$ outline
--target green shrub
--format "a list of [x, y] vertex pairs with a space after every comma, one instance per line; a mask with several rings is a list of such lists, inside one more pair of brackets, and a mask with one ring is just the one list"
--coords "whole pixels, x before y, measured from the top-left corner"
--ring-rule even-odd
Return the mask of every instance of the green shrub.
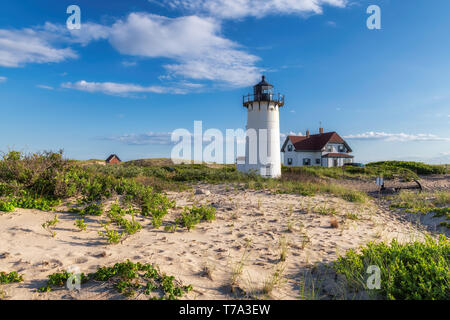
[[4, 272], [0, 272], [0, 284], [5, 284], [21, 282], [23, 281], [23, 276], [18, 274], [17, 272], [12, 272], [8, 273]]
[[118, 263], [111, 267], [104, 267], [100, 268], [91, 276], [97, 281], [110, 281], [114, 282], [114, 287], [118, 292], [123, 294], [128, 297], [131, 297], [135, 295], [137, 290], [143, 290], [143, 293], [147, 295], [151, 295], [159, 289], [163, 292], [162, 298], [173, 299], [177, 299], [192, 290], [192, 286], [183, 286], [175, 282], [175, 278], [172, 276], [168, 276], [159, 272], [158, 268], [151, 264], [134, 263], [128, 260], [126, 262]]
[[111, 230], [108, 228], [108, 224], [103, 224], [105, 225], [102, 225], [105, 231], [103, 233], [102, 231], [98, 232], [99, 236], [103, 237], [107, 239], [108, 243], [112, 244], [116, 244], [120, 242], [123, 236], [123, 233], [121, 233], [115, 230]]
[[42, 224], [42, 226], [45, 230], [49, 232], [52, 237], [54, 237], [56, 236], [56, 232], [52, 231], [51, 227], [54, 227], [59, 222], [58, 217], [56, 214], [52, 220], [49, 220]]
[[[107, 214], [110, 219], [110, 221], [114, 223], [118, 226], [124, 228], [125, 232], [130, 235], [134, 234], [143, 228], [139, 223], [135, 221], [135, 210], [131, 208], [127, 210], [121, 208], [118, 203], [114, 203], [111, 207]], [[130, 221], [123, 217], [127, 215], [131, 215], [131, 221]]]
[[182, 226], [187, 228], [189, 231], [194, 228], [196, 224], [200, 223], [202, 221], [211, 221], [215, 220], [215, 216], [216, 208], [208, 206], [204, 206], [198, 207], [194, 206], [190, 208], [185, 207], [183, 212], [181, 213], [181, 217], [177, 218], [176, 222]]
[[12, 212], [16, 209], [12, 202], [8, 201], [0, 201], [0, 211], [7, 212]]
[[59, 200], [55, 200], [43, 198], [35, 198], [31, 196], [24, 193], [25, 195], [21, 197], [11, 197], [5, 200], [0, 201], [0, 211], [11, 212], [17, 208], [30, 209], [37, 209], [43, 211], [52, 211], [53, 207], [58, 205], [62, 202]]
[[87, 225], [88, 224], [84, 223], [84, 219], [76, 219], [74, 225], [79, 228], [80, 231], [85, 231], [87, 227]]
[[[445, 217], [447, 221], [442, 221], [441, 226], [447, 226], [446, 222], [450, 221], [450, 208], [448, 207], [450, 204], [450, 191], [428, 192], [417, 193], [406, 191], [402, 191], [397, 195], [390, 197], [390, 209], [401, 209], [408, 213], [419, 214], [423, 214], [434, 213], [434, 217]], [[447, 206], [445, 207], [439, 207], [441, 206]]]
[[400, 244], [394, 239], [390, 245], [383, 243], [378, 244], [370, 243], [362, 249], [360, 254], [353, 250], [348, 251], [344, 256], [338, 258], [334, 266], [337, 271], [345, 276], [349, 285], [355, 289], [366, 289], [364, 281], [368, 266], [373, 265], [378, 266], [381, 271], [381, 289], [376, 291], [382, 298], [400, 300], [445, 300], [450, 299], [449, 283], [450, 261], [450, 245], [448, 239], [443, 234], [437, 242], [430, 237], [423, 242]]
[[88, 205], [83, 211], [85, 215], [100, 216], [103, 214], [103, 207], [101, 204], [93, 203], [89, 205]]
[[[48, 280], [46, 285], [38, 289], [38, 292], [51, 292], [53, 287], [63, 287], [67, 282], [70, 278], [74, 276], [74, 274], [65, 271], [58, 273], [54, 273], [48, 276]], [[82, 284], [88, 282], [90, 278], [83, 273], [82, 273], [78, 276], [80, 276], [80, 280]]]
[[406, 169], [411, 171], [417, 174], [427, 175], [434, 174], [446, 174], [447, 170], [445, 166], [433, 165], [417, 162], [397, 161], [381, 161], [379, 162], [368, 163], [367, 167], [385, 167], [389, 168], [390, 167]]

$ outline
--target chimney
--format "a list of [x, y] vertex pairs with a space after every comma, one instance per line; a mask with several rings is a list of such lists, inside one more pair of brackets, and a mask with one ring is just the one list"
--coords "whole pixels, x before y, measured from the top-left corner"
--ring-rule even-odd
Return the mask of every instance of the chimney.
[[306, 132], [306, 137], [309, 138], [310, 136], [309, 128]]
[[325, 133], [324, 132], [324, 129], [323, 128], [319, 128], [320, 135], [321, 134]]

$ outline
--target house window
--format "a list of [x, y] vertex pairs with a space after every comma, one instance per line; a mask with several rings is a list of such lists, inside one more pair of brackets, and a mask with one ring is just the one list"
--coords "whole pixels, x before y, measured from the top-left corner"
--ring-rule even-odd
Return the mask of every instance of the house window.
[[293, 161], [293, 159], [292, 158], [288, 158], [288, 165], [292, 165]]
[[316, 159], [316, 164], [319, 165], [321, 164], [321, 159]]
[[311, 159], [307, 158], [304, 158], [303, 161], [303, 165], [306, 166], [310, 166], [311, 164]]
[[344, 146], [339, 146], [339, 152], [345, 152], [345, 150]]
[[327, 146], [327, 150], [328, 152], [332, 152], [332, 146], [328, 145], [330, 146]]
[[293, 146], [292, 145], [288, 145], [288, 150], [290, 153], [293, 149]]

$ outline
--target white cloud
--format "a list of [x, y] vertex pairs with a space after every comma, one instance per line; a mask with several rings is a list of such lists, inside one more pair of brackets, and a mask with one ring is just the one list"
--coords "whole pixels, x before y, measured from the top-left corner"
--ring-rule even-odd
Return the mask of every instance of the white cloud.
[[115, 141], [130, 145], [168, 145], [172, 144], [171, 139], [171, 133], [167, 132], [147, 132], [149, 133], [137, 134], [127, 134], [105, 138], [107, 140]]
[[[132, 134], [127, 134], [119, 135], [108, 137], [103, 139], [120, 142], [129, 145], [173, 145], [179, 142], [171, 141], [172, 132], [146, 132], [148, 133]], [[245, 137], [239, 136], [226, 136], [226, 132], [222, 132], [222, 137], [218, 139], [219, 143], [225, 144], [228, 141], [233, 141], [239, 144], [245, 144]], [[203, 148], [213, 140], [217, 138], [213, 135], [208, 134], [205, 132], [203, 132], [202, 138], [203, 144]], [[189, 133], [188, 137], [192, 139], [196, 136], [192, 133]]]
[[127, 55], [154, 58], [168, 58], [175, 61], [164, 66], [170, 75], [199, 80], [206, 80], [222, 82], [230, 86], [246, 86], [255, 82], [262, 71], [254, 65], [260, 58], [239, 49], [238, 44], [221, 36], [221, 25], [214, 19], [191, 16], [175, 18], [169, 18], [151, 14], [141, 13], [131, 13], [125, 21], [121, 20], [117, 21], [111, 28], [109, 40], [113, 47], [121, 53]]
[[46, 85], [44, 85], [40, 84], [35, 86], [38, 88], [48, 90], [54, 90], [54, 88], [50, 86]]
[[70, 82], [63, 83], [61, 86], [64, 88], [71, 89], [93, 93], [99, 92], [104, 94], [127, 97], [137, 93], [165, 93], [180, 94], [184, 94], [187, 92], [185, 90], [178, 88], [173, 88], [158, 86], [143, 86], [135, 84], [118, 83], [110, 82], [89, 82], [82, 80], [74, 83]]
[[0, 83], [6, 82], [7, 81], [7, 77], [3, 76], [0, 76]]
[[291, 131], [288, 133], [280, 133], [280, 136], [282, 140], [285, 140], [286, 137], [291, 136], [302, 136], [304, 135], [300, 132], [296, 133], [296, 132]]
[[137, 65], [137, 62], [133, 61], [122, 61], [122, 65], [126, 67], [132, 67]]
[[285, 14], [307, 15], [308, 14], [322, 14], [324, 5], [329, 5], [337, 7], [345, 7], [348, 1], [346, 0], [163, 0], [163, 2], [173, 9], [184, 9], [199, 14], [204, 14], [225, 19], [231, 19], [249, 17], [247, 16], [261, 18], [268, 15]]
[[55, 48], [50, 42], [47, 32], [42, 32], [27, 28], [18, 30], [16, 29], [8, 30], [4, 29], [0, 29], [0, 66], [7, 67], [19, 67], [29, 63], [42, 63], [61, 62], [67, 59], [77, 58], [77, 54], [70, 48]]
[[335, 21], [327, 21], [326, 25], [327, 24], [329, 26], [334, 28], [338, 26], [337, 25]]
[[81, 25], [81, 29], [77, 29], [69, 30], [65, 25], [46, 22], [44, 26], [36, 28], [38, 33], [44, 38], [50, 41], [70, 43], [75, 43], [84, 46], [88, 45], [90, 42], [95, 41], [103, 40], [108, 38], [110, 34], [110, 27], [94, 23], [88, 22], [83, 22]]
[[[238, 44], [226, 38], [221, 35], [221, 24], [217, 19], [194, 16], [171, 18], [145, 13], [132, 13], [122, 20], [117, 20], [111, 27], [88, 22], [82, 24], [81, 30], [68, 30], [63, 24], [55, 24], [48, 22], [32, 29], [12, 30], [0, 29], [0, 66], [17, 67], [30, 63], [37, 63], [60, 62], [70, 58], [77, 58], [77, 53], [71, 48], [57, 48], [57, 45], [77, 45], [85, 46], [94, 41], [106, 40], [121, 54], [130, 56], [148, 58], [165, 58], [170, 60], [163, 66], [167, 72], [164, 77], [171, 80], [188, 79], [209, 81], [233, 87], [241, 87], [250, 85], [257, 81], [263, 70], [257, 67], [256, 63], [260, 58], [247, 52]], [[126, 66], [131, 66], [136, 64], [132, 60], [122, 63]]]
[[450, 141], [450, 138], [441, 137], [431, 134], [414, 134], [396, 133], [374, 132], [367, 132], [365, 133], [357, 134], [345, 136], [344, 139], [355, 140], [370, 140], [393, 141], [398, 141], [402, 142], [411, 141]]

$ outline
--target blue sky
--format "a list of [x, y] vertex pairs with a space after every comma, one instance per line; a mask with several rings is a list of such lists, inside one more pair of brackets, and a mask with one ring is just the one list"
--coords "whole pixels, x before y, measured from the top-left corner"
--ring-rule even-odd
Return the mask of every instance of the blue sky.
[[[115, 152], [125, 160], [171, 156], [170, 132], [181, 127], [193, 131], [194, 120], [202, 120], [204, 128], [232, 129], [245, 128], [247, 111], [242, 107], [242, 95], [247, 94], [263, 73], [287, 99], [280, 116], [282, 134], [317, 132], [321, 121], [326, 131], [337, 131], [354, 149], [355, 161], [364, 162], [389, 159], [416, 160], [434, 163], [450, 163], [450, 41], [448, 41], [450, 2], [446, 0], [359, 0], [152, 0], [108, 1], [99, 0], [59, 1], [7, 0], [0, 3], [0, 150], [17, 149], [27, 152], [64, 149], [67, 157], [78, 159], [103, 158]], [[66, 28], [67, 6], [75, 4], [81, 8], [81, 30], [70, 31]], [[380, 5], [382, 30], [369, 30], [366, 25], [368, 5]]]

